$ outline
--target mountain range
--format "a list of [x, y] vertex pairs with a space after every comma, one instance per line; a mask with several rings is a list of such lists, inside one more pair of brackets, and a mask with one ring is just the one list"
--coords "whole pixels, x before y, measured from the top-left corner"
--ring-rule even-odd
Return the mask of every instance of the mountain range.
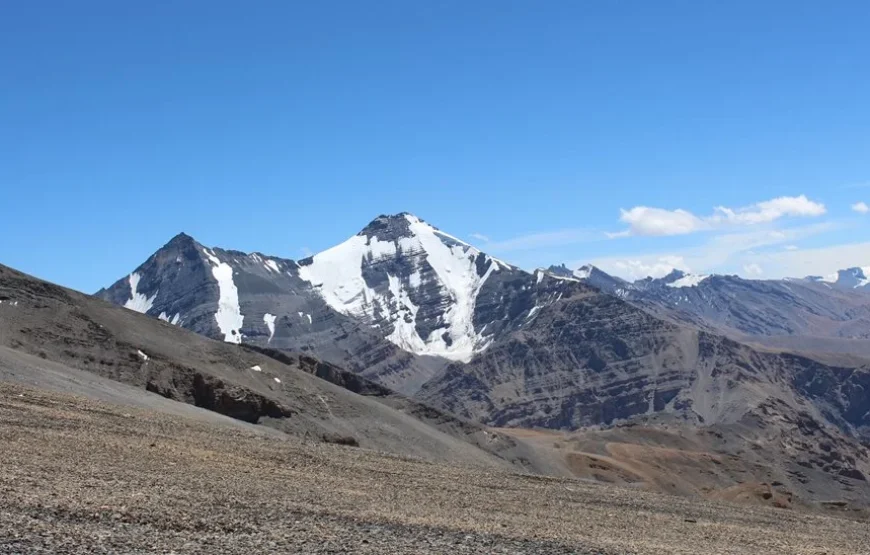
[[768, 478], [807, 498], [819, 498], [819, 491], [854, 500], [867, 493], [870, 473], [870, 365], [860, 355], [870, 332], [870, 299], [862, 271], [842, 271], [836, 280], [747, 280], [734, 276], [698, 276], [675, 272], [663, 278], [628, 282], [591, 266], [570, 270], [561, 265], [529, 272], [491, 256], [409, 213], [378, 217], [345, 242], [301, 261], [203, 246], [185, 233], [178, 235], [129, 274], [97, 293], [97, 297], [224, 342], [280, 353], [304, 353], [448, 414], [491, 427], [578, 430], [632, 426], [710, 433], [704, 445], [724, 452], [751, 454], [773, 470]]
[[595, 267], [587, 266], [572, 271], [562, 266], [553, 266], [547, 271], [565, 279], [576, 279], [666, 318], [749, 342], [804, 351], [861, 355], [870, 354], [870, 293], [861, 267], [844, 270], [824, 280], [815, 277], [773, 280], [746, 279], [732, 275], [693, 275], [676, 270], [659, 279], [647, 278], [631, 282], [609, 275]]

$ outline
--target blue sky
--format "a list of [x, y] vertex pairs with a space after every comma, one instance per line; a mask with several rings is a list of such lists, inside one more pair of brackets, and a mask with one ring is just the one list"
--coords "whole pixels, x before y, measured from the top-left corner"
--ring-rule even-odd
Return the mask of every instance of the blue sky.
[[0, 111], [1, 263], [89, 292], [128, 273], [175, 234], [184, 230], [205, 244], [296, 258], [343, 241], [379, 214], [408, 211], [507, 260], [528, 268], [562, 262], [575, 265], [590, 261], [630, 278], [678, 267], [765, 277], [826, 273], [847, 265], [870, 265], [870, 216], [850, 207], [870, 200], [870, 6], [865, 2], [698, 2], [694, 1], [546, 2], [244, 2], [202, 1], [139, 3], [82, 0], [78, 2], [8, 2], [0, 10]]

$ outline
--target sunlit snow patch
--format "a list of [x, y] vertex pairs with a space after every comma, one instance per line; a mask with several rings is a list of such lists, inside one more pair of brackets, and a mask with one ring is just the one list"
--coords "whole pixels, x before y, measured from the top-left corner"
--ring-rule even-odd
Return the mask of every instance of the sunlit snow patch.
[[263, 318], [266, 325], [270, 333], [268, 341], [271, 341], [274, 335], [275, 331], [275, 327], [276, 315], [266, 313]]
[[178, 325], [180, 318], [180, 314], [176, 313], [170, 320], [169, 316], [165, 312], [161, 312], [158, 318], [169, 323], [173, 325]]
[[141, 360], [142, 359], [144, 361], [148, 361], [150, 357], [142, 351], [141, 350], [137, 350], [137, 354]]
[[280, 269], [277, 263], [273, 260], [266, 260], [264, 263], [265, 267], [277, 273], [280, 273]]
[[700, 284], [700, 283], [711, 276], [707, 275], [700, 275], [688, 274], [681, 278], [667, 284], [667, 286], [675, 288], [686, 287], [694, 287]]
[[155, 292], [150, 298], [138, 292], [138, 287], [141, 277], [138, 273], [135, 272], [130, 275], [128, 279], [131, 291], [131, 298], [125, 302], [124, 307], [141, 313], [147, 313], [152, 307], [158, 292]]
[[202, 249], [212, 266], [212, 273], [218, 283], [219, 291], [218, 309], [215, 316], [219, 329], [224, 335], [224, 341], [241, 344], [242, 340], [240, 330], [243, 324], [243, 317], [240, 311], [238, 290], [233, 281], [233, 270], [230, 265], [222, 262], [211, 252], [207, 249]]
[[580, 280], [584, 280], [589, 278], [592, 272], [592, 267], [587, 265], [577, 269], [572, 272], [573, 276]]
[[257, 372], [261, 372], [262, 370], [260, 366], [259, 365], [255, 365], [249, 368], [252, 370]]

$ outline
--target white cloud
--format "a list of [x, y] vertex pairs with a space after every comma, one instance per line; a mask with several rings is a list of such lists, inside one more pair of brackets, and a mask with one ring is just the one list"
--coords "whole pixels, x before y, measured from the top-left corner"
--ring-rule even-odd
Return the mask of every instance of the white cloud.
[[480, 233], [471, 233], [470, 236], [471, 238], [487, 243], [491, 240], [490, 239], [489, 237]]
[[784, 217], [813, 217], [825, 214], [826, 210], [825, 205], [809, 200], [804, 194], [796, 197], [780, 197], [735, 210], [720, 206], [715, 208], [714, 215], [709, 219], [715, 223], [724, 222], [738, 224], [750, 224], [769, 223]]
[[[764, 276], [771, 277], [800, 275], [786, 272], [780, 264], [769, 264], [770, 248], [786, 244], [835, 229], [833, 224], [823, 222], [805, 226], [782, 229], [756, 229], [751, 231], [720, 234], [709, 238], [703, 244], [668, 252], [605, 257], [590, 261], [609, 273], [631, 280], [650, 276], [659, 277], [670, 272], [673, 268], [700, 273], [736, 273], [750, 277], [747, 268], [755, 271], [754, 263], [764, 270]], [[779, 253], [793, 255], [795, 259], [808, 258], [805, 251], [778, 250]], [[571, 263], [571, 267], [578, 267], [586, 262]]]
[[760, 276], [764, 274], [764, 272], [762, 268], [759, 264], [755, 263], [751, 263], [743, 266], [745, 276], [750, 277], [755, 277]]
[[835, 245], [811, 249], [802, 249], [798, 251], [779, 251], [760, 254], [754, 257], [747, 257], [746, 263], [763, 263], [769, 277], [804, 277], [810, 275], [828, 275], [849, 267], [870, 265], [870, 242]]
[[626, 210], [621, 210], [620, 221], [629, 224], [628, 230], [611, 236], [635, 235], [664, 236], [688, 234], [707, 228], [707, 224], [702, 220], [691, 213], [682, 209], [668, 210], [643, 206], [639, 206]]
[[643, 257], [635, 259], [603, 261], [595, 263], [604, 271], [624, 278], [631, 281], [648, 277], [658, 278], [663, 277], [676, 269], [686, 272], [691, 271], [682, 256], [665, 255], [652, 257]]
[[858, 213], [863, 214], [870, 212], [870, 207], [864, 201], [860, 201], [850, 206], [852, 210]]
[[559, 231], [528, 234], [501, 241], [493, 241], [486, 244], [487, 252], [494, 253], [537, 249], [545, 247], [561, 246], [584, 243], [605, 239], [604, 233], [583, 229], [568, 229]]
[[628, 228], [620, 232], [608, 234], [610, 238], [629, 236], [666, 236], [681, 235], [733, 226], [755, 225], [773, 222], [785, 217], [815, 217], [826, 213], [825, 206], [809, 199], [804, 195], [793, 197], [780, 197], [735, 209], [722, 206], [715, 207], [712, 216], [700, 217], [688, 211], [680, 209], [672, 210], [643, 206], [637, 206], [627, 210], [621, 210], [620, 221], [627, 224]]
[[799, 250], [799, 247], [795, 245], [786, 245], [784, 248], [785, 250], [790, 251], [794, 251]]

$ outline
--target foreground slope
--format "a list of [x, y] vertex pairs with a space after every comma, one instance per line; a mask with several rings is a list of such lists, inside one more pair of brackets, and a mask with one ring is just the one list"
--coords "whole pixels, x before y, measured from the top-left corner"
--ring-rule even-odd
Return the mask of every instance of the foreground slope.
[[549, 478], [438, 464], [351, 448], [300, 441], [291, 437], [269, 437], [255, 432], [59, 394], [0, 384], [0, 449], [5, 454], [0, 470], [0, 553], [266, 553], [501, 553], [643, 555], [712, 553], [794, 555], [856, 555], [865, 553], [870, 537], [866, 523], [799, 512], [690, 500], [574, 480]]
[[286, 355], [283, 362], [233, 344], [211, 340], [171, 324], [71, 291], [0, 266], [0, 348], [4, 348], [0, 362], [8, 379], [26, 383], [80, 384], [84, 395], [107, 389], [103, 384], [86, 384], [78, 377], [65, 376], [65, 368], [87, 372], [137, 387], [143, 396], [155, 394], [201, 407], [250, 423], [260, 423], [288, 433], [316, 438], [350, 438], [365, 447], [436, 460], [493, 466], [523, 464], [543, 472], [559, 472], [545, 464], [537, 465], [520, 443], [397, 396], [362, 396], [312, 375], [322, 370], [321, 363], [307, 356]]

